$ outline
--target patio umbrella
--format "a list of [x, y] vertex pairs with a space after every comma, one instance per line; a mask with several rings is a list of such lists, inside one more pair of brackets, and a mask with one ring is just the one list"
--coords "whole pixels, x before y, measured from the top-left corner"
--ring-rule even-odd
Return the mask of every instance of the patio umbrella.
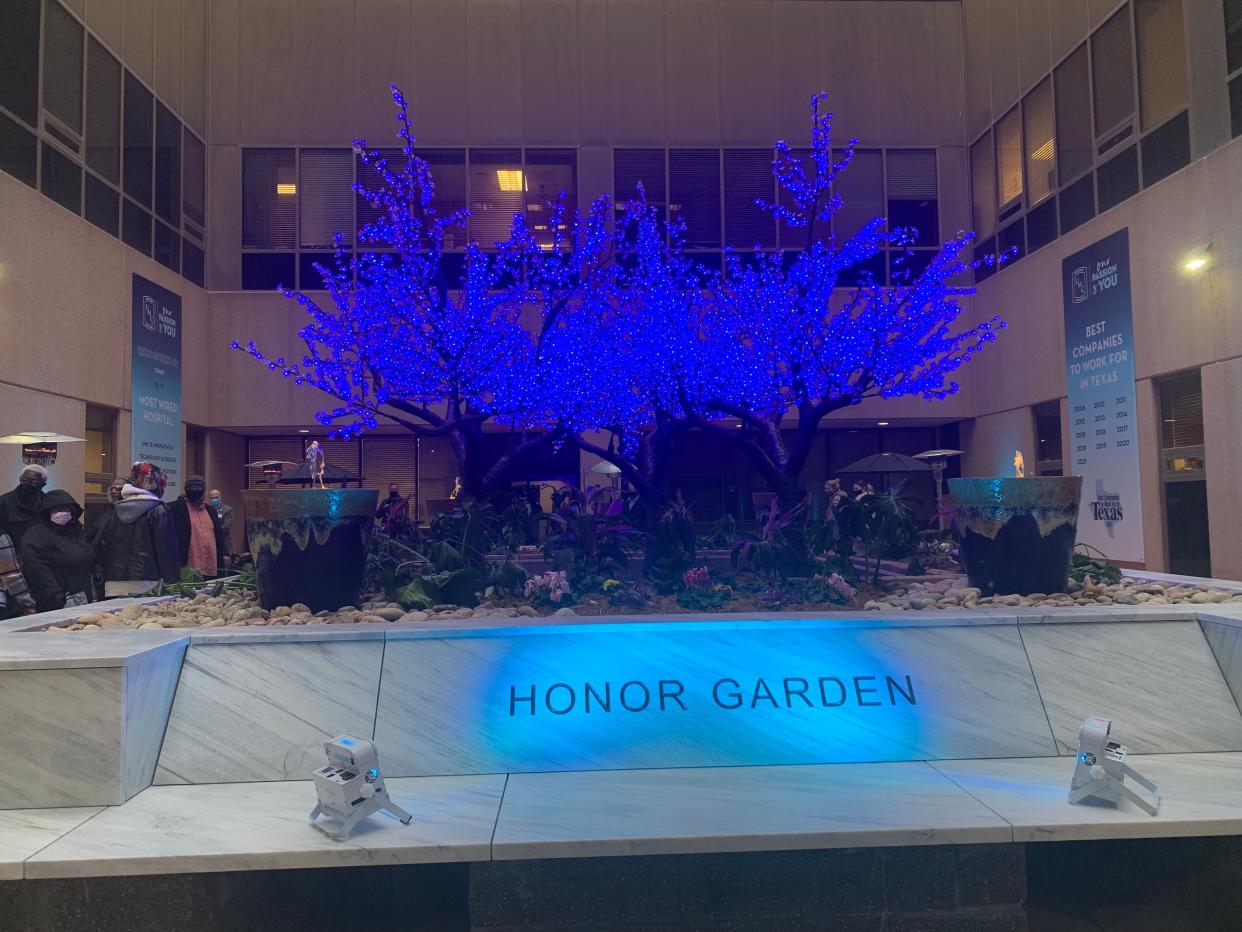
[[868, 456], [840, 469], [839, 473], [907, 473], [931, 471], [931, 466], [925, 462], [910, 456], [897, 453], [886, 452]]

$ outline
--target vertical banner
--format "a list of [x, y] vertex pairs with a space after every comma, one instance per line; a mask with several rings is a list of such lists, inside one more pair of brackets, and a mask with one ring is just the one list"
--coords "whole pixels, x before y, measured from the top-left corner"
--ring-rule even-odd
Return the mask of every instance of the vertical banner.
[[136, 274], [133, 276], [131, 344], [132, 461], [152, 462], [163, 470], [168, 480], [165, 500], [175, 498], [181, 488], [182, 432], [181, 405], [181, 327], [182, 309], [180, 296]]
[[1082, 500], [1078, 525], [1078, 540], [1100, 550], [1111, 559], [1140, 562], [1144, 559], [1140, 491], [1128, 234], [1124, 228], [1063, 260], [1063, 292], [1071, 453], [1069, 473], [1083, 477]]

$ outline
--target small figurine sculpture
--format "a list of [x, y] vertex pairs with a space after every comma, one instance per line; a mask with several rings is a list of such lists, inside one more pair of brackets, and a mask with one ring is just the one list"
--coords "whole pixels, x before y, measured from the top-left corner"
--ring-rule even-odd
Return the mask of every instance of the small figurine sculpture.
[[462, 485], [460, 477], [456, 477], [454, 486], [449, 496], [450, 500], [456, 500], [460, 495], [462, 491]]
[[317, 481], [319, 489], [325, 488], [323, 479], [325, 467], [325, 461], [323, 452], [318, 440], [314, 440], [310, 445], [305, 454], [305, 459], [309, 466], [313, 488]]

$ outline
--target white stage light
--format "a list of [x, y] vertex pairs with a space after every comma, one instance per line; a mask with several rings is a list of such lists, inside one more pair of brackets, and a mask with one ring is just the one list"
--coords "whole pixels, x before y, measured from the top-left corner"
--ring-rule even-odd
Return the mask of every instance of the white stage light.
[[[1156, 815], [1160, 805], [1160, 794], [1157, 786], [1126, 764], [1127, 748], [1109, 737], [1112, 721], [1091, 715], [1084, 720], [1079, 732], [1079, 746], [1068, 799], [1070, 803], [1078, 803], [1091, 799], [1117, 805], [1123, 798], [1132, 802], [1150, 815]], [[1150, 793], [1152, 798], [1146, 798], [1125, 785], [1126, 775]]]
[[[373, 741], [344, 735], [323, 744], [329, 764], [313, 773], [318, 800], [309, 817], [311, 824], [337, 840], [346, 840], [362, 819], [377, 811], [387, 811], [404, 824], [409, 824], [413, 816], [393, 802], [386, 792], [378, 761], [378, 753]], [[322, 823], [316, 821], [321, 815], [326, 817]]]

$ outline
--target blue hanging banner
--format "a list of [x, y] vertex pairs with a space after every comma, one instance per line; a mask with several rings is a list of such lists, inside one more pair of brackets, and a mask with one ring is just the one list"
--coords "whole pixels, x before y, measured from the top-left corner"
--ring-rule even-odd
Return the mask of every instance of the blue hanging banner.
[[165, 472], [168, 482], [164, 500], [170, 501], [179, 494], [182, 482], [181, 353], [182, 306], [180, 296], [136, 274], [132, 287], [131, 364], [132, 416], [131, 443], [132, 461], [151, 462]]
[[1063, 260], [1063, 292], [1070, 436], [1069, 473], [1084, 477], [1077, 538], [1115, 560], [1142, 562], [1144, 558], [1136, 408], [1128, 230], [1124, 228]]

